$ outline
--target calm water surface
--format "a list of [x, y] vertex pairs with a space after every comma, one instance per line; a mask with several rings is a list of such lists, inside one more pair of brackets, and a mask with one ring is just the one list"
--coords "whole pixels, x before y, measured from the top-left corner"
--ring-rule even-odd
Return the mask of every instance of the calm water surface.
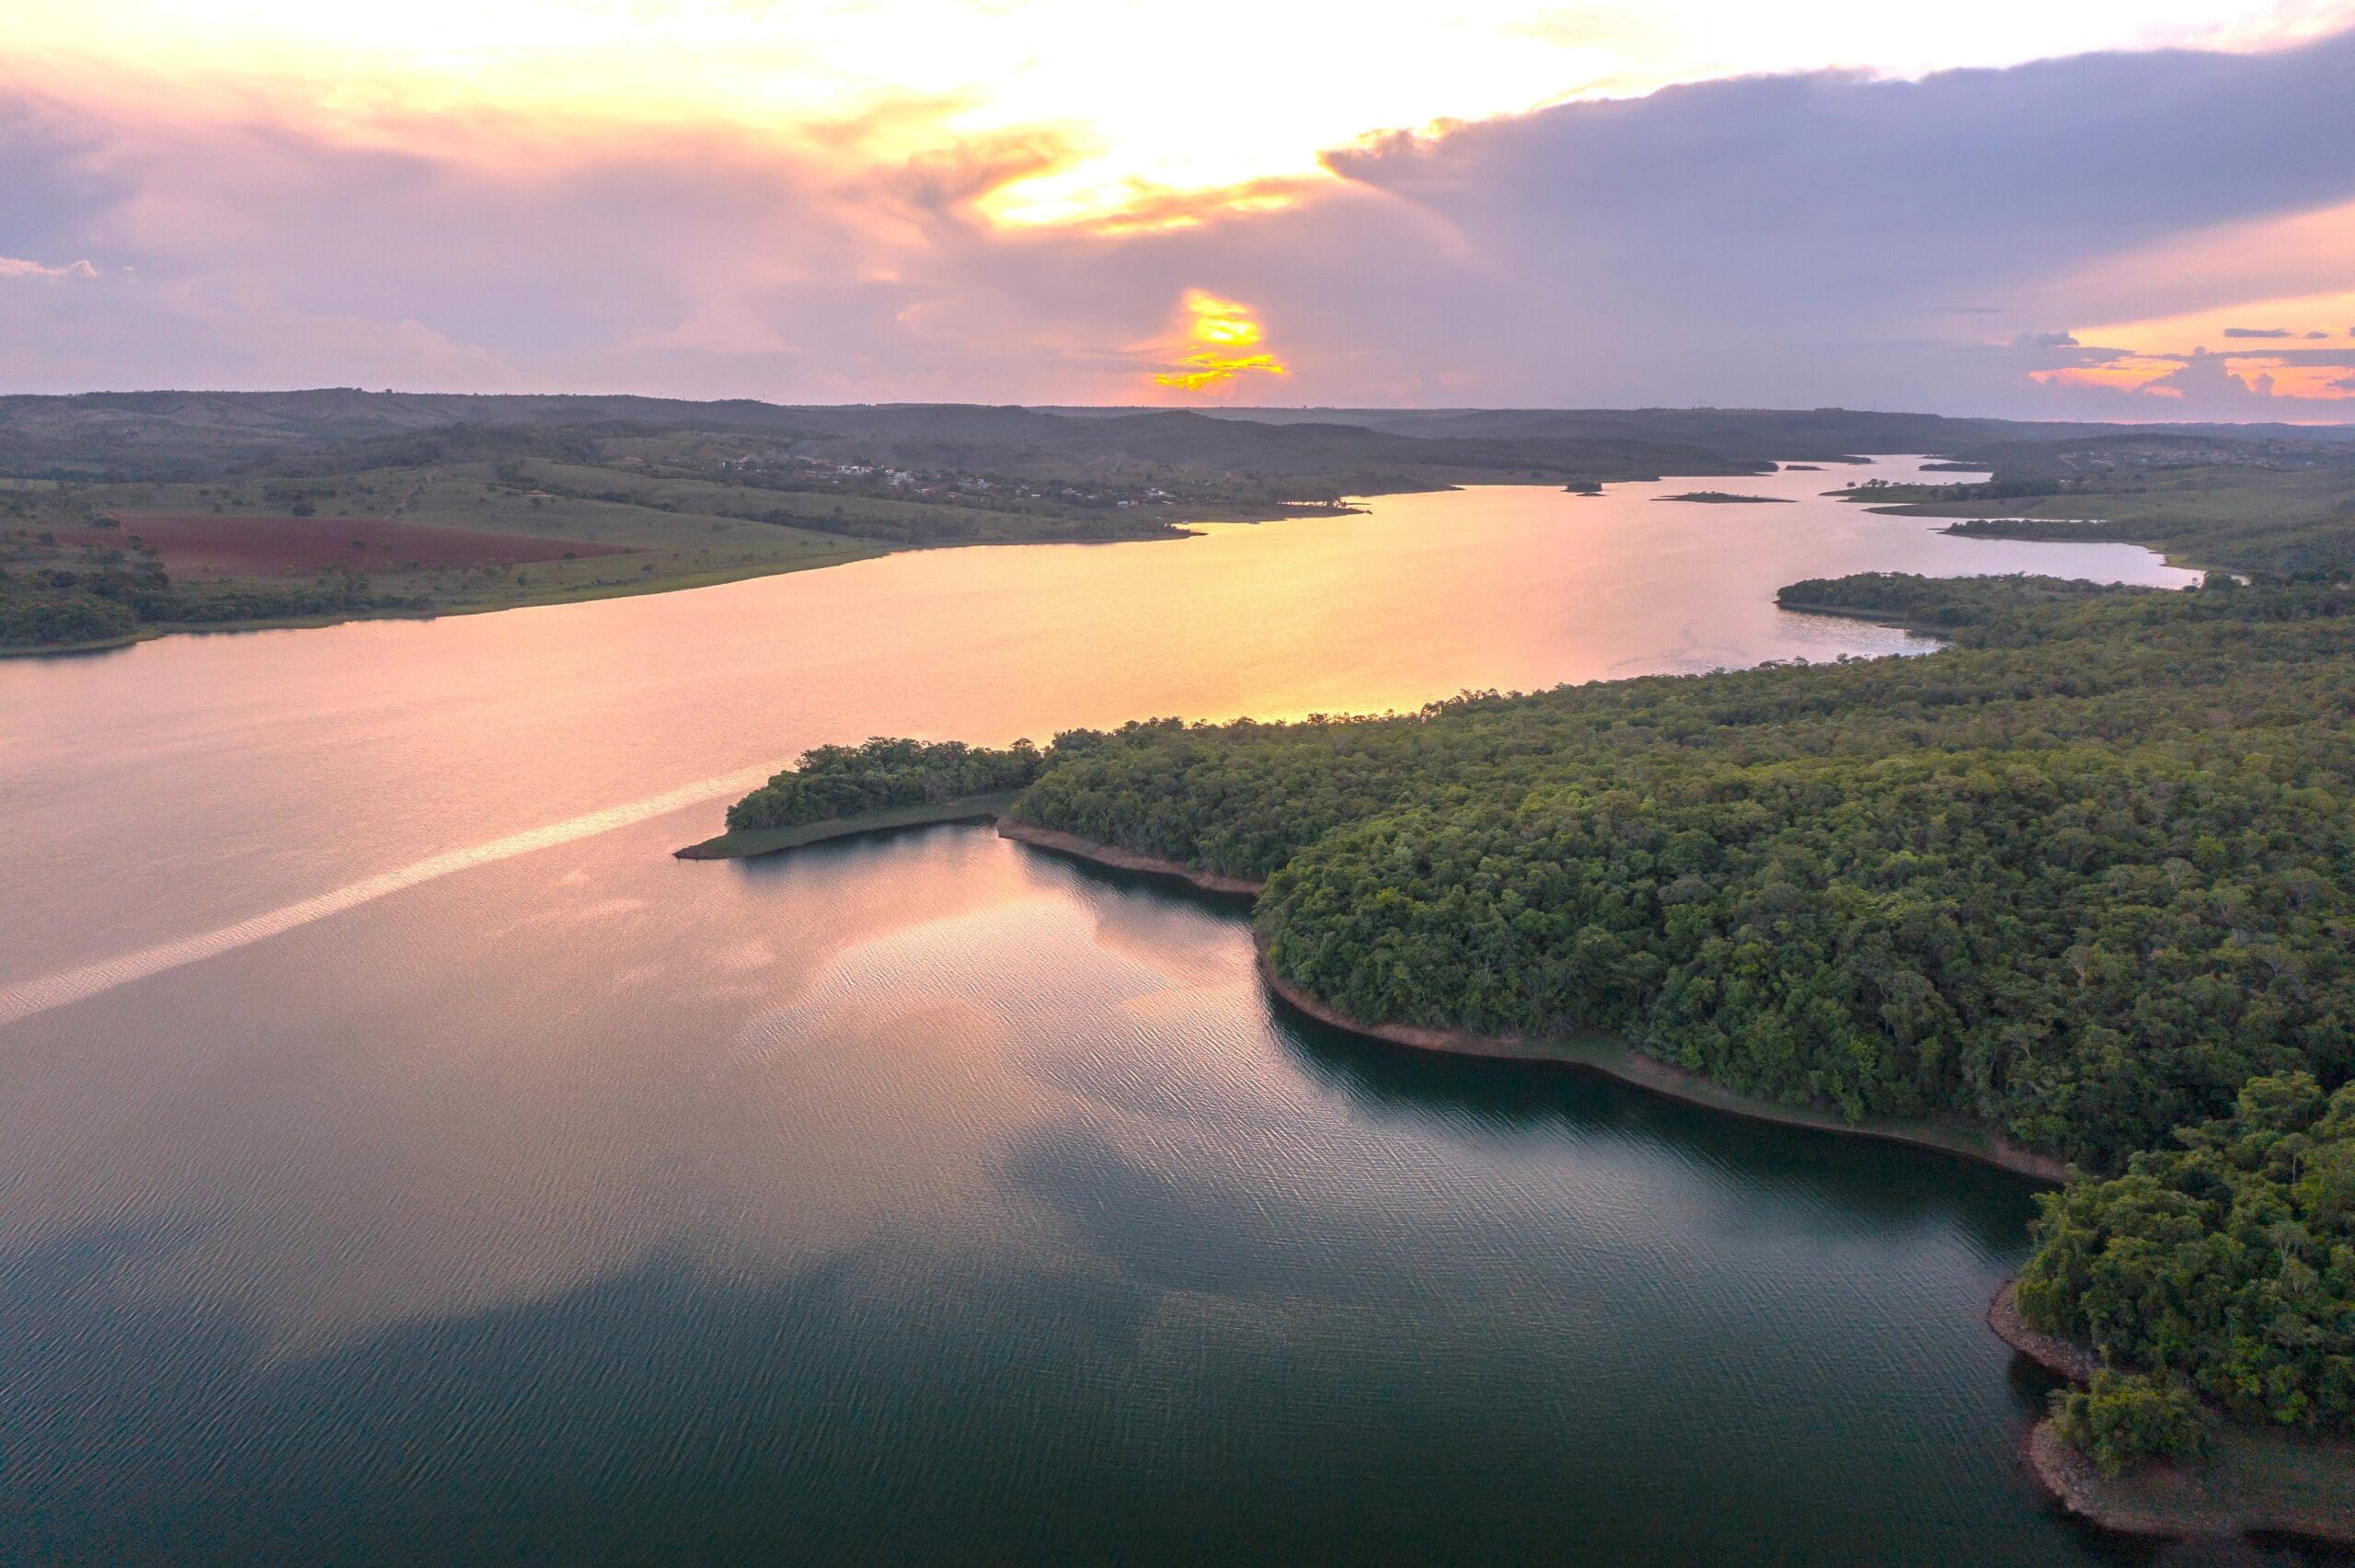
[[1517, 488], [1380, 500], [1369, 517], [1215, 530], [1187, 543], [938, 552], [684, 594], [458, 619], [163, 641], [94, 658], [0, 663], [0, 1560], [14, 1562], [1162, 1558], [2029, 1564], [2120, 1556], [2043, 1507], [2015, 1465], [2016, 1437], [2044, 1390], [1980, 1325], [1982, 1302], [2020, 1257], [2028, 1188], [1936, 1157], [1727, 1120], [1569, 1075], [1396, 1055], [1271, 1013], [1236, 909], [1036, 856], [974, 829], [931, 830], [737, 865], [675, 863], [665, 852], [714, 829], [720, 801], [808, 745], [899, 732], [995, 741], [1155, 713], [1209, 717], [1407, 707], [1454, 691], [1920, 647], [1895, 632], [1775, 611], [1771, 590], [1793, 578], [1876, 568], [2185, 580], [2140, 550], [1964, 541], [1817, 498], [1833, 475], [1792, 472], [1740, 486], [1804, 498], [1782, 508], [1679, 506], [1635, 485], [1598, 500]]

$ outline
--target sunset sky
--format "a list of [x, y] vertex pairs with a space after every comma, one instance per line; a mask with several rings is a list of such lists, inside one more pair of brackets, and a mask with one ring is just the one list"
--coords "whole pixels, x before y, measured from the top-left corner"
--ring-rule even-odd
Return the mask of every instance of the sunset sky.
[[349, 384], [456, 391], [622, 391], [796, 401], [887, 400], [1419, 405], [1841, 404], [2045, 418], [2355, 418], [2355, 0], [1976, 0], [1971, 4], [1364, 4], [992, 0], [962, 5], [805, 0], [414, 0], [401, 6], [297, 0], [17, 0], [0, 10], [0, 392]]

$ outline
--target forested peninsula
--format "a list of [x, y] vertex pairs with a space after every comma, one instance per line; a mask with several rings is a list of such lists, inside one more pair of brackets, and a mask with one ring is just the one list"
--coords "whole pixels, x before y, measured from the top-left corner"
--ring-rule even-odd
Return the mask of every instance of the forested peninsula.
[[[2093, 1352], [2103, 1377], [2060, 1399], [2045, 1436], [2128, 1477], [2254, 1441], [2328, 1442], [2355, 1423], [2355, 1153], [2347, 1135], [2355, 1035], [2355, 590], [2327, 571], [2299, 579], [2163, 593], [2032, 578], [1941, 580], [1880, 575], [1791, 585], [1784, 602], [1937, 628], [1950, 645], [1931, 656], [1612, 681], [1531, 694], [1467, 693], [1412, 714], [1285, 724], [1148, 721], [999, 752], [871, 742], [893, 798], [1024, 778], [1004, 816], [1008, 830], [1260, 888], [1253, 920], [1270, 979], [1354, 1026], [1524, 1041], [1615, 1036], [1642, 1059], [1735, 1093], [1861, 1126], [1888, 1120], [1966, 1127], [2070, 1163], [2084, 1174], [2048, 1202], [2019, 1298], [2024, 1319]], [[807, 781], [784, 774], [740, 810], [820, 809], [857, 753], [827, 754]]]

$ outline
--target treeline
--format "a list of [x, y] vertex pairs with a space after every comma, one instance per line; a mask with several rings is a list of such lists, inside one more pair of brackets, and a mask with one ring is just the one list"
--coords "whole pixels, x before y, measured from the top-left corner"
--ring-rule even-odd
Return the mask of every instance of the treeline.
[[2031, 1325], [2089, 1345], [2113, 1367], [2090, 1391], [2064, 1396], [2055, 1405], [2065, 1433], [2110, 1470], [2143, 1458], [2196, 1455], [2204, 1438], [2196, 1394], [2241, 1420], [2329, 1433], [2355, 1431], [2355, 1086], [2326, 1095], [2309, 1073], [2251, 1079], [2228, 1116], [2176, 1133], [2176, 1146], [2136, 1154], [2121, 1177], [2075, 1185], [2042, 1198], [2037, 1248], [2018, 1282], [2018, 1307]]
[[1983, 624], [2035, 605], [2055, 601], [2078, 601], [2123, 590], [2114, 585], [2023, 574], [1996, 577], [1931, 578], [1911, 574], [1875, 572], [1840, 578], [1803, 579], [1777, 589], [1777, 604], [1790, 610], [1830, 610], [1885, 617], [1912, 624], [1945, 630]]
[[1094, 732], [1074, 731], [1060, 735], [1045, 752], [1025, 738], [1005, 749], [975, 748], [960, 742], [928, 743], [907, 738], [875, 738], [856, 747], [825, 746], [803, 752], [794, 768], [780, 772], [729, 808], [725, 823], [731, 831], [791, 827], [906, 807], [1017, 790], [1035, 781], [1051, 758], [1072, 756], [1104, 739]]
[[17, 576], [0, 571], [0, 647], [18, 648], [63, 647], [122, 640], [134, 633], [137, 623], [134, 612], [126, 604], [86, 590], [56, 589], [27, 583]]
[[[1521, 697], [1469, 696], [1404, 718], [1167, 729], [1053, 766], [1016, 804], [1019, 818], [1216, 872], [1270, 878], [1256, 917], [1276, 969], [1361, 1020], [1539, 1035], [1598, 1025], [1740, 1091], [1867, 1116], [1962, 1117], [2105, 1172], [2182, 1125], [2221, 1113], [2248, 1077], [2306, 1068], [2338, 1082], [2355, 1055], [2355, 990], [2346, 952], [2355, 780], [2355, 629], [2345, 591], [2307, 586], [2262, 591], [2087, 595], [1991, 617], [1932, 657], [1621, 681]], [[1998, 589], [1923, 584], [1912, 606], [1970, 602]]]
[[1881, 503], [1969, 502], [2049, 498], [2065, 493], [2069, 486], [2064, 478], [2046, 475], [1999, 476], [1984, 482], [1940, 485], [1871, 480], [1855, 487], [1854, 494]]
[[1001, 754], [892, 741], [820, 754], [793, 787], [843, 776], [842, 795], [795, 795], [798, 810], [842, 813], [925, 797], [870, 789], [955, 791], [1030, 772], [1016, 818], [1208, 871], [1266, 879], [1254, 919], [1273, 968], [1358, 1020], [1545, 1036], [1596, 1026], [1740, 1092], [1867, 1116], [1961, 1119], [2068, 1158], [2092, 1175], [2049, 1200], [2019, 1301], [2034, 1323], [2098, 1347], [2114, 1365], [2055, 1405], [2059, 1429], [2108, 1467], [2200, 1450], [2215, 1405], [2243, 1419], [2346, 1431], [2355, 1383], [2355, 589], [2313, 581], [2169, 594], [2030, 578], [1935, 580], [1879, 574], [1791, 585], [1787, 597], [1951, 626], [1953, 645], [1933, 656], [1617, 681], [1530, 694], [1469, 693], [1407, 715], [1193, 727], [1166, 719]]
[[0, 647], [64, 647], [122, 640], [146, 625], [201, 625], [360, 612], [423, 609], [430, 603], [424, 598], [373, 593], [366, 578], [340, 570], [282, 585], [250, 583], [190, 589], [176, 587], [162, 569], [150, 564], [85, 570], [50, 569], [0, 573]]

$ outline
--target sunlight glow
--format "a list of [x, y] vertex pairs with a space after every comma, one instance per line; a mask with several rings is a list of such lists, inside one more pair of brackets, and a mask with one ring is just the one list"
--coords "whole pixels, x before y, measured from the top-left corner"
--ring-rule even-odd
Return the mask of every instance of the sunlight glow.
[[1249, 306], [1197, 289], [1189, 291], [1182, 304], [1190, 320], [1185, 337], [1192, 350], [1179, 361], [1180, 368], [1154, 376], [1156, 383], [1193, 393], [1229, 386], [1242, 376], [1254, 373], [1290, 375], [1290, 368], [1269, 352], [1237, 354], [1234, 350], [1252, 348], [1264, 342], [1265, 331]]
[[1181, 13], [1152, 0], [19, 0], [0, 9], [0, 61], [45, 90], [86, 88], [298, 120], [366, 139], [434, 117], [514, 116], [579, 134], [650, 125], [720, 129], [886, 163], [1018, 136], [1051, 152], [975, 196], [974, 209], [994, 223], [1187, 227], [1238, 192], [1279, 203], [1282, 183], [1327, 179], [1318, 155], [1379, 132], [1508, 114], [1569, 98], [1634, 95], [1671, 84], [1748, 73], [1838, 67], [1910, 75], [1954, 64], [1994, 65], [2087, 49], [2193, 44], [2247, 49], [2286, 42], [2355, 20], [2355, 0], [2098, 0], [2056, 7], [2041, 0], [1936, 0], [1909, 7], [1856, 0], [1765, 8], [1732, 0], [1454, 0], [1373, 14], [1344, 0], [1197, 0]]
[[2118, 387], [2175, 397], [2180, 391], [2160, 382], [2198, 362], [2258, 395], [2326, 401], [2355, 400], [2355, 291], [2260, 300], [2168, 316], [2076, 328], [2076, 340], [2114, 357], [2095, 364], [2031, 372], [2036, 380], [2051, 384]]

